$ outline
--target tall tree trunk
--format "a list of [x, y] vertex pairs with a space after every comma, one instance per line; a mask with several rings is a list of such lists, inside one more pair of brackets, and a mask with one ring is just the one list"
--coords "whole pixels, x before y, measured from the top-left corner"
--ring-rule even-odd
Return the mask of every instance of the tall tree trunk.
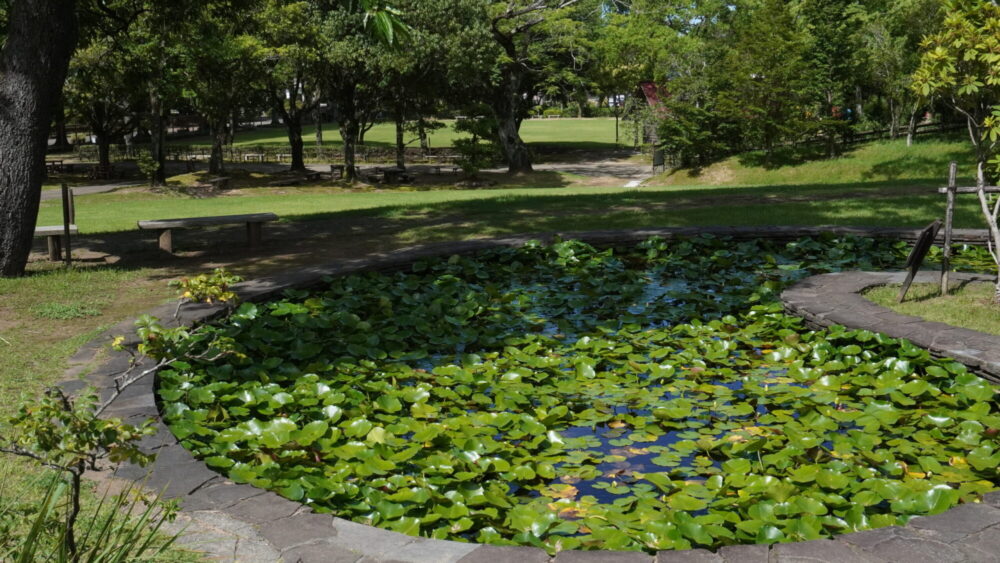
[[490, 104], [497, 122], [499, 131], [500, 143], [508, 164], [508, 172], [512, 174], [523, 173], [529, 173], [533, 171], [530, 154], [525, 144], [519, 134], [520, 121], [518, 115], [518, 106], [520, 95], [519, 85], [521, 80], [516, 71], [508, 70], [508, 74]]
[[165, 136], [166, 130], [162, 100], [155, 88], [150, 88], [150, 95], [151, 136], [150, 143], [151, 158], [157, 163], [157, 168], [152, 172], [151, 182], [153, 186], [162, 186], [166, 184], [166, 163]]
[[498, 119], [499, 134], [502, 148], [506, 156], [508, 167], [508, 172], [513, 174], [522, 173], [529, 173], [533, 171], [530, 154], [525, 144], [519, 135], [516, 119], [511, 116], [503, 119]]
[[67, 134], [65, 106], [61, 95], [60, 99], [55, 109], [54, 122], [54, 130], [55, 143], [51, 148], [56, 151], [69, 151], [73, 145], [69, 142]]
[[314, 113], [316, 130], [315, 128], [315, 136], [317, 147], [321, 149], [323, 145], [324, 141], [323, 132], [323, 118], [321, 110], [317, 108]]
[[98, 150], [98, 164], [103, 169], [110, 169], [110, 149], [111, 139], [107, 134], [102, 131], [96, 131], [95, 129], [96, 142]]
[[339, 131], [343, 141], [343, 147], [345, 171], [345, 177], [349, 182], [357, 180], [355, 157], [356, 147], [361, 128], [357, 116], [356, 87], [350, 84], [345, 84], [337, 97], [339, 114], [338, 119]]
[[6, 39], [0, 52], [0, 277], [23, 275], [31, 248], [40, 199], [41, 186], [45, 178], [45, 157], [53, 110], [65, 79], [70, 57], [77, 42], [76, 0], [16, 0], [8, 4], [8, 22]]
[[302, 136], [302, 116], [300, 112], [295, 112], [294, 114], [288, 113], [285, 114], [285, 119], [291, 154], [291, 164], [290, 169], [293, 171], [305, 171], [304, 156], [304, 142]]
[[899, 124], [900, 118], [898, 104], [890, 97], [888, 101], [889, 102], [890, 120], [890, 139], [894, 140], [898, 138], [899, 132]]
[[343, 145], [345, 172], [345, 178], [350, 181], [357, 180], [355, 156], [360, 127], [357, 121], [353, 116], [349, 117], [345, 114], [341, 116], [339, 129], [343, 141]]
[[223, 148], [226, 142], [227, 130], [227, 126], [226, 119], [221, 119], [210, 122], [209, 126], [213, 143], [210, 156], [208, 174], [224, 174], [225, 170]]
[[913, 143], [915, 137], [917, 124], [917, 115], [919, 111], [919, 107], [915, 107], [911, 112], [910, 115], [907, 132], [907, 147], [911, 147]]
[[428, 135], [426, 130], [425, 123], [423, 116], [420, 116], [417, 123], [418, 133], [420, 145], [421, 149], [425, 154], [430, 152], [430, 147]]
[[404, 122], [402, 112], [397, 112], [395, 118], [396, 148], [396, 166], [399, 168], [405, 168], [405, 154], [404, 131]]

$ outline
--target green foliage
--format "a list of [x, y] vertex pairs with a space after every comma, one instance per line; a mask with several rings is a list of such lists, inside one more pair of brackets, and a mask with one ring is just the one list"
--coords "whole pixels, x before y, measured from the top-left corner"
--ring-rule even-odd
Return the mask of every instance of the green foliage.
[[468, 177], [474, 177], [481, 169], [493, 166], [502, 158], [496, 136], [496, 120], [489, 117], [476, 117], [457, 120], [454, 126], [456, 132], [462, 134], [471, 134], [471, 137], [458, 138], [453, 141], [454, 148], [460, 156], [455, 163], [462, 168], [464, 174]]
[[[59, 472], [58, 484], [53, 486], [38, 509], [35, 522], [22, 542], [4, 538], [0, 548], [13, 541], [18, 560], [28, 561], [37, 556], [42, 534], [50, 533], [52, 516], [57, 505], [61, 507], [56, 538], [52, 541], [56, 560], [96, 560], [117, 561], [126, 560], [136, 548], [140, 553], [149, 547], [154, 537], [146, 527], [153, 509], [149, 509], [146, 516], [131, 524], [121, 525], [122, 515], [112, 515], [103, 520], [93, 519], [81, 540], [77, 529], [84, 472], [101, 469], [99, 464], [106, 460], [114, 464], [127, 462], [145, 466], [155, 457], [145, 453], [136, 444], [141, 438], [155, 433], [154, 421], [148, 420], [135, 427], [116, 418], [100, 418], [101, 407], [95, 390], [89, 387], [76, 397], [67, 396], [60, 388], [52, 388], [39, 399], [21, 405], [16, 414], [4, 418], [0, 424], [0, 451], [33, 460], [41, 466]], [[69, 493], [65, 502], [59, 500], [67, 488]], [[160, 518], [170, 517], [170, 507]], [[110, 540], [120, 540], [112, 546]]]
[[968, 119], [971, 140], [976, 149], [978, 160], [983, 163], [992, 156], [1000, 139], [1000, 77], [1000, 6], [993, 2], [978, 0], [949, 0], [944, 3], [945, 13], [942, 29], [923, 40], [920, 64], [913, 77], [913, 88], [924, 97], [938, 96]]
[[707, 164], [730, 154], [734, 148], [729, 144], [737, 130], [737, 125], [711, 110], [702, 108], [673, 98], [664, 105], [666, 116], [659, 124], [659, 132], [662, 148], [677, 159], [679, 164], [684, 167], [694, 167]]
[[111, 418], [104, 419], [97, 416], [98, 397], [92, 388], [75, 398], [70, 398], [57, 389], [51, 389], [36, 401], [22, 404], [16, 414], [4, 420], [4, 447], [23, 453], [47, 466], [61, 468], [67, 471], [81, 465], [89, 469], [97, 469], [99, 461], [106, 458], [114, 463], [128, 462], [145, 465], [153, 458], [141, 452], [135, 442], [142, 437], [154, 433], [151, 420], [137, 426], [124, 423], [119, 419]]
[[66, 552], [63, 541], [65, 527], [59, 518], [66, 508], [69, 487], [62, 479], [51, 479], [39, 506], [31, 507], [27, 512], [36, 512], [25, 535], [18, 533], [18, 525], [12, 520], [22, 518], [22, 514], [14, 515], [9, 502], [0, 508], [0, 559], [17, 563], [48, 561], [55, 563], [83, 562], [92, 563], [108, 563], [162, 560], [176, 540], [176, 536], [160, 536], [164, 524], [173, 520], [177, 511], [176, 503], [165, 503], [156, 498], [148, 498], [134, 485], [127, 486], [124, 491], [112, 497], [107, 494], [90, 514], [83, 515], [87, 523], [82, 531], [83, 540], [75, 555]]
[[140, 173], [152, 183], [156, 172], [159, 168], [159, 164], [148, 150], [139, 150], [138, 155], [136, 159], [136, 163]]
[[212, 303], [217, 302], [222, 303], [233, 302], [238, 299], [236, 293], [230, 290], [230, 286], [244, 280], [240, 276], [230, 273], [224, 268], [217, 268], [210, 274], [200, 274], [191, 278], [185, 277], [169, 282], [169, 286], [176, 289], [180, 298], [202, 303]]
[[1000, 428], [991, 386], [951, 361], [936, 359], [909, 343], [862, 331], [806, 331], [798, 320], [782, 316], [774, 298], [787, 283], [816, 272], [898, 266], [906, 245], [860, 239], [807, 239], [785, 244], [700, 237], [669, 242], [653, 239], [621, 253], [569, 241], [417, 263], [408, 273], [369, 273], [334, 279], [324, 292], [289, 291], [280, 302], [243, 305], [225, 322], [196, 330], [191, 338], [224, 338], [235, 346], [227, 361], [199, 361], [201, 346], [177, 341], [158, 355], [179, 360], [161, 374], [165, 418], [185, 445], [231, 479], [270, 489], [324, 511], [410, 534], [489, 543], [537, 545], [552, 552], [575, 548], [661, 550], [821, 538], [835, 533], [906, 522], [913, 515], [932, 514], [993, 489], [1000, 452], [993, 429]]

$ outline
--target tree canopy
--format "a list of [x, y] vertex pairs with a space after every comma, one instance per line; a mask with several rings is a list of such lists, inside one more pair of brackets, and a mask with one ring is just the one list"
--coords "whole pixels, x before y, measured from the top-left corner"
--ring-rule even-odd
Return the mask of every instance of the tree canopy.
[[[69, 31], [45, 77], [60, 101], [44, 103], [95, 133], [104, 163], [111, 144], [137, 138], [156, 164], [152, 181], [163, 183], [167, 122], [170, 114], [194, 115], [213, 139], [212, 171], [222, 171], [224, 147], [243, 118], [271, 114], [287, 129], [293, 171], [305, 169], [303, 123], [333, 115], [343, 138], [346, 170], [353, 175], [354, 152], [374, 120], [394, 121], [397, 128], [397, 164], [405, 165], [405, 130], [417, 131], [423, 149], [437, 118], [459, 115], [475, 120], [458, 126], [477, 133], [468, 148], [483, 157], [498, 154], [512, 172], [530, 172], [534, 156], [519, 134], [523, 120], [538, 115], [625, 117], [683, 164], [698, 165], [740, 151], [761, 150], [768, 156], [777, 148], [822, 138], [834, 155], [835, 140], [853, 130], [888, 128], [891, 136], [915, 132], [919, 116], [930, 110], [942, 120], [965, 117], [981, 160], [993, 157], [998, 134], [997, 3], [986, 0], [703, 0], [41, 0], [0, 0], [0, 37], [3, 41], [3, 83], [14, 86], [18, 69], [34, 60], [24, 29], [53, 27], [55, 9]], [[0, 233], [0, 249], [30, 243], [26, 234], [34, 218], [33, 205], [12, 188], [1, 186], [0, 205], [10, 209]], [[24, 251], [0, 250], [0, 267], [6, 275], [23, 272]], [[48, 89], [21, 84], [11, 97], [40, 96]], [[50, 109], [35, 114], [39, 139], [53, 119]], [[39, 143], [25, 162], [41, 170], [45, 147]], [[30, 174], [30, 190], [37, 190], [44, 172]], [[657, 95], [648, 105], [640, 84]], [[62, 59], [69, 67], [69, 80], [63, 85]], [[490, 143], [496, 149], [478, 150], [478, 142]], [[13, 142], [7, 151], [25, 152]]]

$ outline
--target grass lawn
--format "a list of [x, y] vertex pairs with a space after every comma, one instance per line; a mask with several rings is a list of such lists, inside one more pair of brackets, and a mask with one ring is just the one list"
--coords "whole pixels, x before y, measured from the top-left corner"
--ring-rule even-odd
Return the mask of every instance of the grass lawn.
[[919, 317], [929, 321], [936, 321], [1000, 336], [1000, 306], [991, 302], [995, 289], [994, 284], [978, 282], [962, 284], [955, 288], [946, 296], [942, 297], [939, 284], [914, 284], [908, 292], [906, 301], [900, 305], [895, 302], [900, 289], [899, 285], [873, 288], [865, 293], [865, 297], [878, 304], [903, 314]]
[[[562, 118], [558, 119], [530, 119], [523, 122], [521, 130], [522, 137], [528, 144], [556, 145], [568, 148], [602, 149], [615, 148], [615, 120], [611, 118]], [[284, 127], [261, 127], [256, 129], [237, 133], [234, 146], [288, 146], [288, 139]], [[366, 144], [374, 146], [395, 146], [395, 125], [391, 123], [378, 123], [365, 136]], [[454, 139], [461, 137], [453, 129], [454, 120], [440, 120], [444, 126], [429, 133], [430, 145], [437, 148], [450, 147]], [[323, 127], [325, 146], [340, 147], [342, 143], [336, 123], [326, 123]], [[211, 146], [211, 140], [206, 136], [177, 141], [171, 144], [185, 144], [197, 146]], [[315, 144], [315, 124], [303, 126], [303, 136], [307, 146]], [[405, 135], [406, 146], [419, 147], [419, 141], [416, 133], [407, 131]]]
[[[275, 212], [285, 221], [304, 221], [357, 215], [396, 219], [409, 216], [457, 215], [474, 222], [477, 229], [464, 235], [561, 229], [624, 228], [631, 226], [752, 225], [776, 224], [818, 225], [922, 226], [943, 215], [944, 198], [930, 190], [903, 183], [875, 183], [849, 186], [828, 185], [731, 188], [688, 188], [666, 187], [633, 188], [589, 187], [533, 188], [516, 187], [479, 190], [454, 190], [354, 192], [327, 186], [274, 189], [243, 190], [242, 195], [201, 198], [169, 193], [156, 195], [143, 190], [108, 193], [78, 198], [76, 214], [81, 234], [134, 230], [136, 220], [177, 217], [263, 212]], [[964, 197], [956, 209], [956, 227], [978, 228], [981, 224], [976, 201]], [[59, 224], [61, 210], [58, 200], [43, 202], [38, 224]], [[444, 232], [445, 237], [464, 233]]]
[[959, 162], [963, 181], [973, 182], [974, 162], [967, 136], [954, 136], [945, 138], [920, 138], [909, 148], [903, 140], [875, 142], [854, 147], [837, 158], [829, 159], [815, 152], [779, 153], [768, 164], [761, 153], [753, 153], [732, 157], [703, 168], [676, 170], [656, 177], [650, 183], [658, 185], [688, 185], [711, 186], [824, 184], [833, 182], [843, 184], [915, 180], [929, 180], [938, 185], [946, 184], [949, 162], [955, 160]]

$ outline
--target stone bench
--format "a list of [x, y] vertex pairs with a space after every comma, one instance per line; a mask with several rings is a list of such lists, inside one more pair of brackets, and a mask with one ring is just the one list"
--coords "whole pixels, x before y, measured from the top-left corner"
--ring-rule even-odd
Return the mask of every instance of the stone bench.
[[262, 236], [262, 225], [266, 222], [274, 221], [278, 219], [277, 215], [273, 213], [256, 213], [250, 214], [169, 219], [137, 221], [138, 228], [142, 230], [159, 230], [159, 247], [169, 253], [173, 253], [172, 234], [173, 229], [205, 227], [210, 226], [245, 223], [247, 230], [248, 246], [255, 247], [260, 244]]
[[[61, 260], [63, 240], [65, 233], [65, 227], [61, 225], [53, 226], [40, 226], [35, 228], [34, 237], [46, 237], [47, 239], [49, 258], [53, 261], [57, 261]], [[78, 226], [72, 223], [69, 227], [69, 233], [72, 235], [78, 234]]]

